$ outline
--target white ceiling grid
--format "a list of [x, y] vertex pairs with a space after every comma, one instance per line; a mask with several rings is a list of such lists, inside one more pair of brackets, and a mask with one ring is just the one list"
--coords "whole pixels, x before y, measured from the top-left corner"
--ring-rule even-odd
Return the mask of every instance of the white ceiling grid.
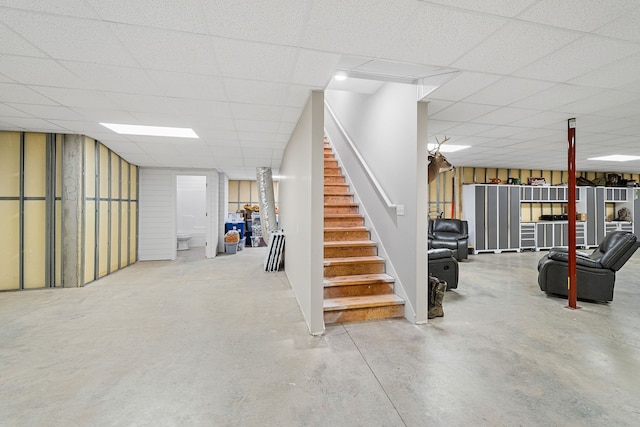
[[[0, 0], [0, 129], [86, 134], [99, 140], [131, 162], [143, 166], [218, 168], [233, 178], [255, 177], [255, 166], [279, 166], [288, 139], [312, 90], [335, 88], [374, 94], [382, 83], [374, 80], [330, 81], [336, 69], [405, 81], [458, 72], [429, 95], [430, 137], [451, 136], [451, 143], [472, 146], [447, 156], [456, 165], [540, 169], [566, 169], [566, 119], [577, 117], [578, 169], [640, 173], [640, 162], [615, 163], [587, 161], [588, 157], [615, 154], [640, 155], [640, 2], [629, 0], [323, 0], [228, 1], [224, 0], [111, 0]], [[119, 135], [99, 126], [99, 122], [192, 127], [201, 138], [196, 140]]]

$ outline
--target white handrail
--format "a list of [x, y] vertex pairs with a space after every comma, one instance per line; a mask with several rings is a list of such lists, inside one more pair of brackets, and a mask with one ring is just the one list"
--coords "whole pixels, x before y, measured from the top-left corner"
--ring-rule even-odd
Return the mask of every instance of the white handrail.
[[391, 202], [389, 198], [383, 189], [364, 159], [347, 133], [345, 129], [344, 129], [326, 100], [325, 100], [324, 104], [338, 127], [361, 164], [377, 191], [386, 204], [388, 208], [396, 210], [397, 205]]

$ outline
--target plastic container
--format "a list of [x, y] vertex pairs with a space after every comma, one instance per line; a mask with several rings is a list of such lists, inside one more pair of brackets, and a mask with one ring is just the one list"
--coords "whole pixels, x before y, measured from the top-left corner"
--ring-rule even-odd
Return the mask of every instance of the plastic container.
[[225, 243], [225, 253], [228, 254], [236, 254], [238, 246], [238, 243], [227, 243], [229, 242]]

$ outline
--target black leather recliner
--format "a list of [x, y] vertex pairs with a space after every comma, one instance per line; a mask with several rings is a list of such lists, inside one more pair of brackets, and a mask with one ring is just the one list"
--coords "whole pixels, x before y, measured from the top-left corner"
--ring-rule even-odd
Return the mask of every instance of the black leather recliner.
[[[635, 235], [625, 231], [615, 231], [606, 235], [604, 239], [596, 249], [590, 255], [578, 253], [576, 257], [577, 285], [577, 298], [582, 300], [605, 301], [611, 301], [613, 297], [615, 274], [630, 258], [640, 245]], [[568, 296], [567, 278], [568, 274], [568, 250], [564, 248], [553, 248], [538, 262], [538, 281], [540, 289], [547, 293], [563, 296]]]
[[467, 221], [456, 219], [448, 219], [441, 218], [429, 220], [428, 231], [428, 249], [444, 248], [452, 250], [455, 257], [459, 262], [468, 258], [468, 225]]
[[447, 290], [453, 289], [457, 288], [458, 283], [459, 271], [458, 263], [453, 254], [453, 250], [442, 248], [440, 249], [432, 249], [428, 250], [428, 273], [447, 283]]

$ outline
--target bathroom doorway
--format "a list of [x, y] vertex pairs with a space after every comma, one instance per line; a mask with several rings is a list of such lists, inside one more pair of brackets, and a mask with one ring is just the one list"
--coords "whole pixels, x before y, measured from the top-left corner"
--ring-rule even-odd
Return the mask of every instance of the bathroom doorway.
[[205, 258], [205, 249], [207, 245], [208, 228], [207, 213], [207, 176], [201, 175], [177, 175], [176, 180], [176, 238], [178, 255], [192, 257], [195, 253], [200, 254]]

